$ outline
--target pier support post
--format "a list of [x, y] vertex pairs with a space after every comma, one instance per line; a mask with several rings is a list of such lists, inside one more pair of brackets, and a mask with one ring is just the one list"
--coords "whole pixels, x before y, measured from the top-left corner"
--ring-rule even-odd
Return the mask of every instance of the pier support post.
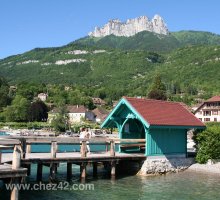
[[115, 179], [116, 171], [116, 163], [117, 162], [113, 161], [111, 163], [111, 178], [114, 179]]
[[42, 163], [38, 163], [37, 168], [37, 182], [43, 181], [42, 180], [43, 166], [43, 164]]
[[24, 165], [24, 168], [27, 168], [27, 175], [30, 176], [31, 172], [31, 164], [28, 164]]
[[2, 162], [2, 152], [0, 150], [0, 165]]
[[82, 141], [80, 152], [81, 152], [81, 157], [86, 157], [87, 156], [87, 152], [86, 141]]
[[67, 181], [70, 181], [72, 178], [72, 163], [67, 163]]
[[112, 139], [110, 142], [110, 156], [114, 156], [113, 157], [115, 156], [115, 143]]
[[80, 168], [81, 176], [81, 180], [85, 180], [86, 178], [86, 167], [87, 163], [83, 162], [83, 164], [82, 162]]
[[52, 181], [55, 180], [56, 176], [56, 164], [52, 163], [50, 169], [50, 178]]
[[18, 182], [18, 178], [14, 178], [12, 181], [13, 185], [14, 183], [13, 188], [11, 192], [11, 195], [10, 200], [19, 200], [19, 193], [18, 186], [17, 185], [19, 181]]
[[21, 142], [22, 155], [21, 155], [23, 159], [26, 157], [26, 139], [22, 139], [20, 140]]
[[94, 162], [93, 165], [93, 177], [97, 177], [97, 162]]
[[31, 144], [26, 144], [26, 153], [31, 153]]
[[[14, 147], [13, 156], [12, 165], [12, 169], [14, 169], [15, 170], [20, 168], [21, 164], [21, 156], [22, 150], [20, 145], [15, 145]], [[19, 178], [12, 178], [11, 182], [15, 185], [14, 186], [11, 192], [11, 200], [18, 200], [19, 198], [19, 191], [17, 187], [18, 179]]]
[[21, 153], [22, 151], [20, 146], [19, 145], [15, 145], [14, 147], [13, 156], [12, 165], [12, 169], [16, 169], [20, 168], [21, 164]]
[[52, 140], [51, 147], [51, 156], [52, 158], [56, 158], [57, 148], [57, 142], [53, 141]]
[[[57, 164], [53, 163], [51, 163], [50, 168], [50, 178], [51, 180], [55, 180], [56, 176], [57, 168], [56, 170]], [[52, 141], [51, 146], [51, 158], [56, 158], [57, 148], [57, 143], [56, 141]]]

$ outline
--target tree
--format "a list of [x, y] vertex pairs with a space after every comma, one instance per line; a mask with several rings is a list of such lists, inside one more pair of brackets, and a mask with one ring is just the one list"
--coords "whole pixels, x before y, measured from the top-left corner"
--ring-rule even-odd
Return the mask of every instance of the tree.
[[2, 108], [10, 104], [11, 100], [11, 98], [9, 96], [9, 86], [6, 80], [2, 77], [0, 77], [0, 98], [1, 96], [0, 101], [0, 111], [1, 111], [4, 109]]
[[30, 105], [30, 102], [25, 98], [19, 95], [16, 95], [15, 99], [13, 100], [11, 105], [6, 107], [4, 111], [4, 114], [6, 121], [13, 122], [27, 122], [28, 120], [28, 113]]
[[51, 124], [52, 126], [55, 130], [55, 131], [60, 132], [64, 132], [67, 128], [68, 130], [68, 117], [67, 113], [66, 108], [67, 107], [63, 106], [59, 108], [59, 112], [57, 116], [52, 120]]
[[150, 92], [148, 94], [148, 98], [152, 99], [163, 100], [167, 100], [166, 89], [165, 85], [164, 84], [161, 79], [161, 76], [159, 75], [157, 75], [154, 80], [153, 84], [152, 84]]
[[29, 110], [29, 121], [47, 121], [48, 115], [48, 110], [47, 105], [43, 102], [39, 100], [37, 101], [32, 103]]
[[209, 125], [208, 125], [206, 130], [202, 132], [195, 135], [194, 134], [194, 139], [196, 143], [197, 152], [196, 161], [200, 163], [205, 163], [209, 160], [207, 159], [220, 159], [220, 126], [216, 124], [211, 124]]

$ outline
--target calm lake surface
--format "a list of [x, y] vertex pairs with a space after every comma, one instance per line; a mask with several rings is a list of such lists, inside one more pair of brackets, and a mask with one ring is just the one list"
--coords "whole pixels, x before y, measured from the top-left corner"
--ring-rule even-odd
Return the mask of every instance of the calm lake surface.
[[[215, 200], [220, 199], [220, 175], [210, 175], [185, 171], [177, 174], [170, 174], [162, 176], [149, 177], [131, 176], [122, 176], [113, 181], [106, 175], [106, 171], [102, 168], [98, 168], [99, 174], [97, 179], [92, 178], [92, 168], [88, 168], [88, 179], [86, 183], [90, 183], [94, 184], [94, 191], [69, 191], [71, 190], [64, 191], [60, 190], [54, 191], [21, 191], [20, 196], [20, 200], [25, 200], [29, 199], [34, 200], [60, 200], [62, 199], [67, 200], [71, 199], [78, 200], [95, 200], [99, 199], [104, 200], [129, 200], [127, 199], [136, 200], [201, 200]], [[65, 181], [66, 175], [65, 173], [66, 165], [62, 163], [58, 171], [58, 179], [61, 181]], [[81, 183], [78, 181], [79, 176], [79, 167], [74, 165], [73, 170], [74, 175], [71, 184]], [[0, 191], [0, 199], [3, 200], [9, 199], [10, 193], [3, 188]], [[32, 174], [30, 178], [28, 178], [28, 182], [35, 183], [36, 172], [36, 166], [32, 165]], [[49, 169], [44, 167], [43, 182], [48, 184]]]

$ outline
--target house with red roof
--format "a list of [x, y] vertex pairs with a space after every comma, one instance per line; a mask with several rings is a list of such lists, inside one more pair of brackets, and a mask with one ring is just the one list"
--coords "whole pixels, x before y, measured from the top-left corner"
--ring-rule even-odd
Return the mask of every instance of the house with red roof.
[[215, 96], [205, 101], [201, 104], [200, 105], [195, 111], [195, 116], [201, 120], [203, 122], [220, 122], [220, 96]]
[[[187, 157], [187, 131], [191, 129], [204, 129], [205, 125], [188, 110], [183, 104], [176, 102], [172, 102], [156, 100], [141, 98], [137, 98], [123, 97], [104, 121], [101, 126], [103, 128], [118, 128], [119, 138], [122, 139], [146, 139], [145, 150], [145, 156], [179, 156]], [[132, 149], [124, 149], [123, 147], [123, 151], [129, 152]], [[142, 150], [139, 148], [135, 147], [135, 152]], [[119, 151], [122, 151], [122, 148], [119, 145]]]

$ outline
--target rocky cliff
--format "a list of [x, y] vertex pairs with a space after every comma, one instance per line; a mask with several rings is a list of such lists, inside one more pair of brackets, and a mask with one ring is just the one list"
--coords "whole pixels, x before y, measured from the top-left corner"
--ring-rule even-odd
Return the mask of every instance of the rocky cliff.
[[139, 32], [143, 31], [147, 31], [165, 35], [166, 35], [170, 34], [165, 23], [161, 16], [157, 15], [155, 15], [151, 21], [147, 16], [143, 16], [133, 19], [129, 19], [124, 23], [117, 19], [115, 20], [111, 20], [101, 28], [97, 27], [96, 26], [94, 31], [89, 33], [89, 36], [98, 37], [102, 37], [113, 34], [113, 35], [118, 36], [122, 36], [129, 37], [134, 35]]

